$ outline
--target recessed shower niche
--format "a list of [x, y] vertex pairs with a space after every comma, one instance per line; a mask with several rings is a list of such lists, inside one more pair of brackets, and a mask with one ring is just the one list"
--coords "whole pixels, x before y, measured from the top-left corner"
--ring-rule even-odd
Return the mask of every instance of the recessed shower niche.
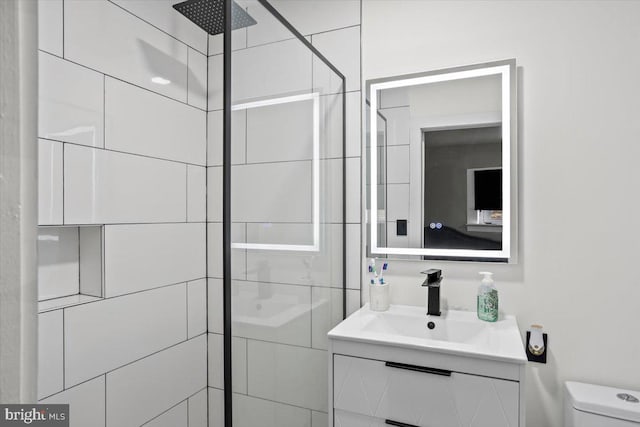
[[103, 287], [103, 226], [40, 226], [38, 232], [38, 290], [39, 312], [42, 312], [92, 301], [103, 298], [104, 294]]

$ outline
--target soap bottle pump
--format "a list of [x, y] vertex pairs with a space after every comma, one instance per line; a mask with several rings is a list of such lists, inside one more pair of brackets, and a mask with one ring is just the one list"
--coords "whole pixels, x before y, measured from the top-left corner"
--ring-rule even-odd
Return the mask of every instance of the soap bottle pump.
[[491, 322], [496, 322], [498, 319], [498, 292], [492, 278], [493, 273], [489, 272], [480, 272], [480, 274], [484, 276], [479, 287], [477, 299], [477, 315], [480, 320]]

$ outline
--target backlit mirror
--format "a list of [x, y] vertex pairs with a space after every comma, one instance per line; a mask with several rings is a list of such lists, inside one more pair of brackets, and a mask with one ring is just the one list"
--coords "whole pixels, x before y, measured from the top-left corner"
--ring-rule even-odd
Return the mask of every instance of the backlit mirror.
[[368, 243], [370, 255], [400, 258], [513, 262], [515, 258], [516, 226], [516, 163], [515, 60], [502, 61], [367, 81], [367, 158]]

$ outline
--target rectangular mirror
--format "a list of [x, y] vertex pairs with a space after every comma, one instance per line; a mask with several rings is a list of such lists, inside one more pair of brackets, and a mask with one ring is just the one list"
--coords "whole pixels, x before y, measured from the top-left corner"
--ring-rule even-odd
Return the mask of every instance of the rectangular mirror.
[[367, 185], [369, 254], [373, 256], [391, 256], [395, 258], [511, 262], [515, 260], [517, 187], [515, 60], [502, 61], [368, 81], [366, 109], [367, 123]]

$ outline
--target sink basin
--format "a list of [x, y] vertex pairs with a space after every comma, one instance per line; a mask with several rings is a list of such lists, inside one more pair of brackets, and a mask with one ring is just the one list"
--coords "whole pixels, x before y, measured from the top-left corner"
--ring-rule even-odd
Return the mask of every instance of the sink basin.
[[[454, 354], [471, 355], [477, 357], [521, 363], [527, 362], [524, 348], [515, 317], [511, 316], [504, 316], [494, 323], [485, 322], [478, 319], [475, 312], [450, 310], [443, 312], [443, 316], [428, 316], [424, 307], [393, 305], [385, 312], [373, 312], [367, 304], [330, 331], [328, 335], [333, 339], [342, 339], [429, 350]], [[431, 321], [433, 328], [428, 328]]]

